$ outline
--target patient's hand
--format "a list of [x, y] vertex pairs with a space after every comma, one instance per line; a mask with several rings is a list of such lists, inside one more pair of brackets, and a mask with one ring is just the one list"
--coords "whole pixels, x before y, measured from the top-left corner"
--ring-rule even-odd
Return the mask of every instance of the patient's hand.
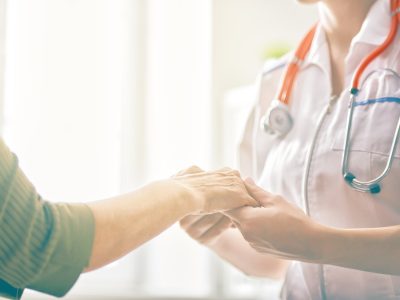
[[192, 167], [179, 173], [171, 178], [188, 192], [188, 201], [192, 201], [194, 205], [194, 209], [193, 213], [200, 213], [205, 214], [217, 212], [245, 206], [259, 206], [259, 203], [250, 196], [243, 181], [240, 176], [239, 172], [228, 168], [221, 169], [216, 171], [208, 172], [204, 171], [197, 167]]

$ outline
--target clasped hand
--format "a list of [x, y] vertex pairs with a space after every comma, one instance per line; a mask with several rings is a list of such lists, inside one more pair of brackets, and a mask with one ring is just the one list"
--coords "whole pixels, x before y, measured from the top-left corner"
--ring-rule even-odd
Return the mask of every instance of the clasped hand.
[[252, 247], [258, 251], [264, 253], [268, 253], [280, 258], [313, 262], [318, 262], [321, 258], [322, 249], [320, 249], [319, 239], [323, 237], [323, 226], [317, 223], [310, 218], [299, 208], [286, 200], [280, 196], [270, 194], [259, 187], [250, 179], [247, 179], [246, 186], [250, 195], [255, 199], [260, 202], [261, 206], [256, 208], [247, 207], [239, 208], [223, 213], [229, 217]]
[[303, 211], [280, 196], [270, 194], [259, 187], [250, 179], [243, 182], [247, 192], [251, 199], [256, 200], [258, 205], [254, 205], [254, 203], [230, 210], [226, 207], [218, 213], [203, 215], [191, 215], [181, 220], [181, 227], [193, 238], [203, 244], [210, 246], [217, 241], [223, 232], [231, 227], [235, 227], [239, 229], [243, 236], [251, 246], [259, 252], [271, 254], [279, 258], [289, 259], [313, 262], [318, 262], [321, 254], [321, 249], [318, 248], [319, 237], [323, 237], [322, 230], [322, 226], [312, 220]]

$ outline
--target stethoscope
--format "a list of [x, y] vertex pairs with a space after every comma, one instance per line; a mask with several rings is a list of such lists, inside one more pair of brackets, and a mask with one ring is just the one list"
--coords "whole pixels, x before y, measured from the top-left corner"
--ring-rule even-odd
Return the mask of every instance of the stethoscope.
[[[367, 56], [360, 64], [354, 74], [350, 91], [350, 96], [344, 142], [344, 148], [342, 160], [342, 174], [345, 181], [354, 189], [363, 192], [369, 192], [373, 194], [379, 193], [382, 190], [380, 184], [384, 177], [388, 175], [393, 163], [394, 155], [400, 136], [400, 117], [393, 138], [390, 153], [383, 171], [380, 175], [373, 179], [368, 181], [359, 181], [354, 174], [349, 171], [349, 158], [351, 133], [354, 109], [357, 105], [356, 99], [364, 83], [370, 74], [366, 78], [360, 86], [360, 79], [366, 69], [370, 63], [387, 49], [392, 43], [396, 36], [400, 19], [400, 0], [391, 0], [391, 26], [390, 31], [385, 41]], [[281, 137], [285, 136], [293, 127], [293, 119], [289, 110], [289, 101], [294, 81], [300, 69], [302, 63], [309, 52], [317, 28], [316, 24], [306, 35], [296, 50], [294, 56], [287, 66], [278, 94], [277, 98], [273, 100], [267, 112], [261, 119], [261, 126], [263, 130], [271, 134]], [[394, 71], [387, 69], [381, 69], [385, 72], [392, 72], [398, 76]]]

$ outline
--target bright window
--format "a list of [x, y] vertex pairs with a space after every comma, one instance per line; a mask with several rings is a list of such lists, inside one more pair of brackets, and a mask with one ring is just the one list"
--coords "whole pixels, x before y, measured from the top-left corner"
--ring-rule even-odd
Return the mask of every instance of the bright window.
[[[197, 164], [204, 168], [214, 168], [233, 164], [234, 143], [252, 99], [253, 91], [251, 86], [231, 91], [234, 87], [251, 84], [263, 60], [263, 50], [270, 41], [295, 42], [313, 20], [314, 13], [294, 5], [291, 0], [275, 2], [262, 0], [36, 0], [8, 0], [6, 10], [4, 138], [19, 158], [21, 166], [43, 197], [52, 201], [90, 201], [107, 197], [135, 188], [148, 181], [168, 176], [192, 164]], [[267, 297], [276, 298], [279, 284], [246, 277], [188, 238], [176, 225], [131, 255], [97, 272], [83, 275], [67, 298], [72, 299], [102, 296], [106, 299], [151, 297], [227, 299]], [[305, 12], [291, 15], [292, 23], [286, 25], [279, 31], [268, 29], [288, 20], [277, 20], [275, 9], [285, 12], [289, 9]], [[47, 299], [42, 295], [27, 293], [36, 299]]]

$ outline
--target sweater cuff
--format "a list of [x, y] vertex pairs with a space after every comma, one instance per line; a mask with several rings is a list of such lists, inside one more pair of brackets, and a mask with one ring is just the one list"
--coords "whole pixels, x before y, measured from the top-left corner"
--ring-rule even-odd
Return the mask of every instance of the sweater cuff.
[[19, 289], [12, 286], [6, 282], [0, 279], [0, 298], [3, 297], [7, 299], [19, 300], [21, 298], [23, 291], [23, 289]]
[[84, 268], [88, 266], [92, 251], [94, 235], [95, 225], [93, 213], [87, 205], [81, 204], [53, 204], [47, 206], [59, 217], [56, 218], [60, 225], [59, 239], [55, 250], [45, 270], [28, 287], [28, 288], [59, 297], [64, 296], [73, 286], [79, 277]]

